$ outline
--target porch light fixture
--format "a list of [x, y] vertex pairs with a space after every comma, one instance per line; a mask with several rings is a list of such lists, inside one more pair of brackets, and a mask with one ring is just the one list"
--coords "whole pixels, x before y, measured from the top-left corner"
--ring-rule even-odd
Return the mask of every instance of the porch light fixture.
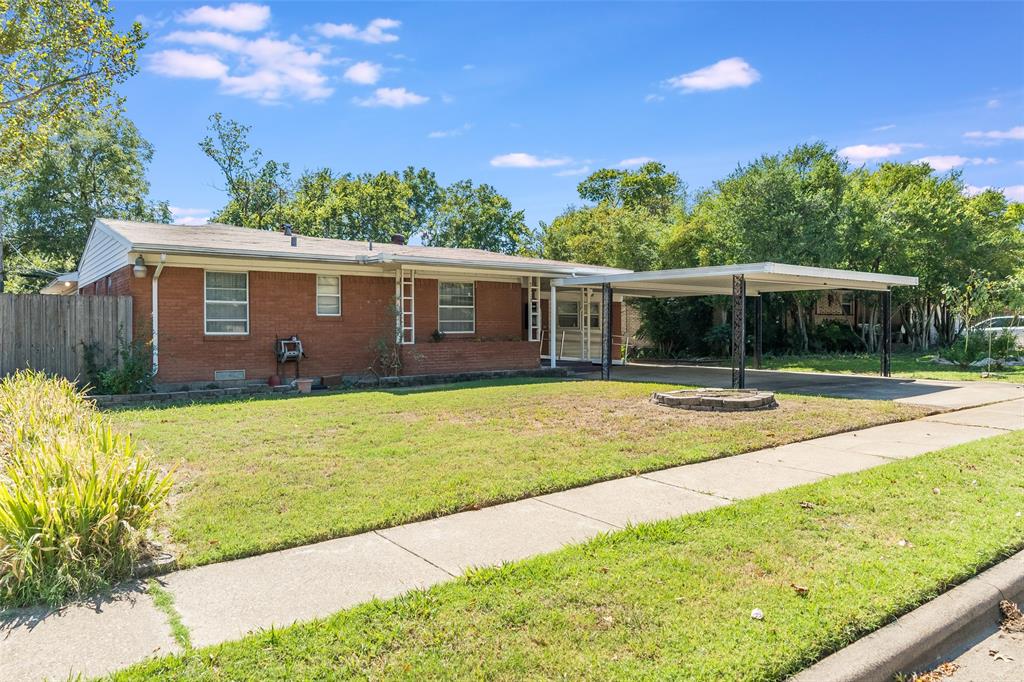
[[147, 267], [144, 260], [142, 256], [138, 256], [135, 260], [133, 269], [133, 273], [136, 278], [145, 278], [148, 272]]

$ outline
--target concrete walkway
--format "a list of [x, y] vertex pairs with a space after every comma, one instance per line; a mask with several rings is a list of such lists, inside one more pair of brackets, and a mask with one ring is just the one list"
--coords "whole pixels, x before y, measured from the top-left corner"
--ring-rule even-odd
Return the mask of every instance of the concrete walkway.
[[[572, 490], [240, 560], [171, 573], [159, 579], [172, 596], [196, 647], [239, 638], [252, 631], [325, 616], [376, 597], [385, 598], [450, 580], [474, 566], [491, 566], [554, 550], [638, 522], [672, 518], [840, 474], [865, 469], [939, 449], [1024, 428], [1024, 399], [897, 423], [586, 486]], [[165, 618], [139, 584], [130, 584], [107, 599], [70, 606], [59, 611], [23, 610], [0, 616], [0, 681], [60, 678], [79, 672], [93, 677], [147, 658], [177, 650]]]

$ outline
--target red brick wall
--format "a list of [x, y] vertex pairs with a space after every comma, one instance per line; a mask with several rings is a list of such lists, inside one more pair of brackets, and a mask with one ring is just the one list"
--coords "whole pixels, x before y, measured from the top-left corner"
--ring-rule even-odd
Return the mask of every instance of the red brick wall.
[[[277, 371], [273, 342], [278, 338], [298, 335], [308, 356], [301, 362], [302, 375], [364, 374], [375, 358], [374, 343], [393, 334], [394, 278], [386, 277], [342, 276], [342, 316], [320, 317], [315, 314], [315, 274], [252, 271], [249, 275], [249, 335], [211, 336], [204, 335], [204, 273], [203, 269], [166, 266], [159, 279], [159, 383], [212, 381], [215, 369], [245, 369], [247, 379], [265, 379]], [[519, 283], [476, 282], [476, 333], [450, 336], [437, 344], [430, 337], [437, 325], [437, 280], [416, 279], [416, 344], [403, 348], [404, 374], [439, 373], [479, 370], [535, 368], [539, 363], [539, 346], [522, 341], [522, 295]], [[112, 275], [110, 293], [133, 295], [136, 338], [148, 340], [151, 335], [151, 265], [147, 278], [135, 278], [129, 265]], [[105, 280], [100, 280], [98, 289], [88, 284], [80, 294], [106, 293]], [[290, 377], [295, 367], [289, 364], [282, 371]]]
[[537, 369], [540, 364], [540, 343], [519, 340], [495, 341], [454, 340], [450, 336], [439, 342], [428, 341], [402, 347], [403, 374], [439, 374], [502, 369]]

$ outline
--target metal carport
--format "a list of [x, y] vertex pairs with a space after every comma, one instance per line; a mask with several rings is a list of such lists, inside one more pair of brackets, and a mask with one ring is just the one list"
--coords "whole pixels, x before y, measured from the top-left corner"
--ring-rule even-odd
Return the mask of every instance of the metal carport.
[[[738, 388], [745, 388], [746, 370], [746, 298], [754, 297], [755, 318], [754, 343], [755, 365], [760, 366], [762, 334], [762, 294], [768, 292], [786, 292], [841, 289], [879, 292], [881, 310], [880, 374], [890, 376], [891, 338], [891, 288], [899, 286], [917, 286], [917, 277], [824, 268], [765, 262], [758, 263], [559, 278], [550, 280], [549, 325], [550, 364], [556, 366], [555, 336], [557, 321], [557, 289], [601, 286], [604, 319], [611, 319], [613, 294], [635, 297], [674, 297], [720, 295], [731, 295], [732, 302], [732, 386]], [[612, 324], [605, 324], [601, 340], [602, 378], [607, 379], [611, 376]]]

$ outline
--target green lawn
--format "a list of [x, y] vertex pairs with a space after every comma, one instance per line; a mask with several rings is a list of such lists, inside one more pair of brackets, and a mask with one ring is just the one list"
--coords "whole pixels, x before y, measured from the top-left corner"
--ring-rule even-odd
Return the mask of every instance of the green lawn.
[[368, 391], [110, 412], [116, 425], [133, 433], [165, 466], [177, 465], [177, 484], [163, 522], [183, 565], [212, 562], [359, 532], [668, 466], [725, 456], [844, 430], [920, 416], [922, 409], [878, 401], [858, 401], [784, 395], [777, 410], [744, 414], [699, 413], [654, 406], [647, 400], [656, 385], [622, 382], [504, 381], [419, 390]]
[[[982, 368], [963, 369], [955, 365], [944, 365], [931, 362], [932, 355], [909, 352], [892, 353], [892, 376], [920, 379], [931, 379], [961, 381], [974, 380], [1024, 383], [1024, 367], [1012, 367], [994, 371], [990, 376], [982, 377]], [[879, 375], [880, 360], [877, 354], [853, 353], [855, 354], [764, 356], [762, 368], [794, 371], [844, 373]]]
[[[372, 602], [319, 621], [254, 635], [242, 640], [141, 664], [114, 676], [121, 680], [247, 679], [257, 670], [261, 679], [595, 679], [780, 680], [889, 621], [1024, 546], [1024, 432], [1017, 432], [669, 521], [642, 525], [551, 554], [494, 569], [482, 569], [454, 582], [387, 601]], [[762, 622], [750, 618], [754, 607], [764, 610]]]

